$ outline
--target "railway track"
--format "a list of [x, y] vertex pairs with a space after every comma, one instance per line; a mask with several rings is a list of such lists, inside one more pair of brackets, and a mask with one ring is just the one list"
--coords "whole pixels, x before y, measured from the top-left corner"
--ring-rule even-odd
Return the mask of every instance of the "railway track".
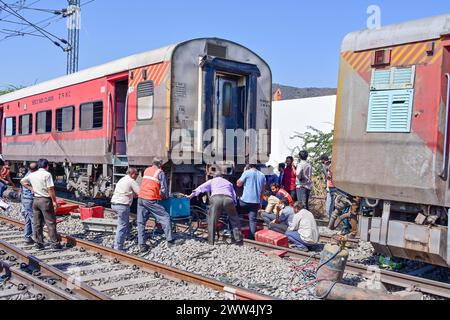
[[[449, 284], [408, 275], [386, 270], [379, 270], [377, 275], [382, 283], [402, 288], [415, 290], [423, 293], [450, 299], [450, 286]], [[318, 256], [310, 256], [310, 254], [301, 252], [294, 250], [273, 246], [256, 242], [255, 241], [245, 240], [245, 245], [249, 247], [255, 248], [263, 252], [267, 252], [277, 250], [287, 252], [287, 257], [302, 261], [309, 260], [316, 263], [320, 260]], [[374, 271], [369, 271], [368, 266], [352, 263], [348, 263], [346, 272], [353, 275], [365, 278], [369, 278], [374, 276]], [[69, 237], [65, 237], [69, 243], [73, 242], [83, 244], [87, 242]], [[90, 243], [90, 245], [95, 246], [98, 251], [113, 251], [113, 250]], [[324, 235], [323, 238], [329, 240], [325, 242], [334, 241], [333, 237]], [[187, 230], [185, 225], [177, 225], [177, 227], [183, 230]], [[21, 226], [20, 222], [15, 221], [16, 226]], [[350, 245], [357, 243], [357, 240], [353, 240]], [[141, 260], [142, 263], [148, 263], [148, 260]], [[4, 218], [0, 216], [0, 222]], [[204, 230], [199, 229], [200, 233]], [[223, 284], [222, 290], [225, 286]]]
[[[382, 283], [395, 286], [402, 288], [415, 290], [427, 294], [433, 295], [450, 299], [450, 284], [431, 280], [387, 270], [380, 269], [378, 275]], [[249, 240], [245, 240], [244, 242], [246, 246], [255, 248], [265, 252], [277, 250], [278, 251], [287, 251], [287, 256], [300, 260], [311, 259], [316, 262], [320, 262], [320, 258], [316, 256], [311, 257], [310, 253], [305, 253], [294, 250], [269, 245]], [[346, 270], [349, 273], [357, 276], [366, 277], [370, 277], [374, 275], [374, 271], [369, 271], [367, 266], [354, 263], [348, 263]], [[325, 234], [321, 234], [320, 239], [321, 243], [331, 243], [335, 242], [335, 236]], [[346, 247], [350, 249], [358, 247], [359, 241], [358, 239], [348, 239]], [[202, 235], [207, 235], [207, 229], [200, 227], [197, 228], [197, 232]], [[176, 225], [177, 230], [186, 231], [186, 226], [181, 224]], [[82, 205], [84, 203], [72, 201], [67, 201]], [[105, 210], [111, 213], [114, 212], [110, 209]]]
[[[320, 242], [323, 244], [331, 243], [335, 241], [334, 236], [327, 234], [320, 234]], [[206, 237], [208, 232], [206, 227], [201, 226], [200, 222], [195, 222], [198, 224], [193, 226], [196, 231], [198, 235], [202, 235]], [[347, 248], [354, 248], [358, 247], [359, 239], [347, 239]], [[177, 231], [185, 232], [188, 230], [186, 225], [178, 223], [174, 225]], [[85, 203], [68, 199], [63, 199], [68, 203], [76, 204], [82, 206], [87, 204]], [[244, 219], [240, 219], [243, 225], [248, 225], [249, 221]], [[153, 228], [155, 225], [154, 221], [150, 220], [148, 225]], [[105, 212], [114, 213], [114, 211], [108, 208], [105, 208]], [[328, 225], [324, 221], [320, 221], [319, 225]]]
[[[431, 280], [399, 273], [387, 270], [379, 269], [379, 279], [382, 283], [399, 287], [406, 289], [410, 289], [427, 294], [450, 299], [450, 284]], [[317, 254], [315, 255], [294, 250], [270, 245], [249, 240], [244, 240], [245, 245], [265, 252], [276, 251], [286, 251], [286, 257], [302, 260], [310, 260], [318, 263], [320, 262], [320, 258]], [[368, 277], [373, 276], [373, 272], [369, 271], [367, 266], [349, 262], [347, 263], [346, 272], [361, 277]]]
[[[25, 281], [19, 276], [28, 274], [26, 285], [34, 289], [32, 294], [57, 299], [134, 300], [152, 299], [152, 290], [159, 290], [153, 295], [160, 297], [165, 294], [160, 290], [170, 290], [174, 287], [202, 287], [220, 293], [222, 299], [245, 300], [269, 300], [274, 298], [248, 290], [236, 287], [217, 281], [123, 253], [86, 241], [61, 234], [64, 249], [59, 251], [49, 250], [39, 251], [33, 247], [25, 244], [22, 232], [23, 223], [0, 215], [0, 249], [4, 255], [3, 269], [7, 275], [10, 270], [12, 285], [17, 285]], [[6, 263], [13, 260], [14, 267]], [[55, 292], [49, 290], [55, 288]]]

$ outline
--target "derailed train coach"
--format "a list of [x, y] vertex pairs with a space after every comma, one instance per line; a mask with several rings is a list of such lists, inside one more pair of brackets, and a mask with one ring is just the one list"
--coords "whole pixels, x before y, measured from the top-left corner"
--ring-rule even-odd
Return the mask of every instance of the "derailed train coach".
[[[155, 157], [163, 159], [170, 182], [170, 189], [174, 192], [189, 192], [206, 179], [205, 164], [216, 164], [229, 175], [236, 175], [243, 170], [243, 163], [251, 160], [264, 163], [270, 154], [271, 101], [272, 79], [271, 70], [264, 60], [248, 48], [230, 41], [214, 38], [204, 38], [191, 40], [152, 51], [132, 56], [23, 89], [0, 97], [2, 124], [1, 154], [12, 163], [13, 172], [20, 178], [24, 174], [26, 162], [47, 158], [52, 164], [52, 171], [57, 181], [79, 196], [107, 198], [112, 195], [114, 184], [125, 172], [128, 166], [143, 168], [151, 164]], [[233, 136], [227, 141], [226, 130], [236, 130], [244, 133]], [[247, 132], [262, 132], [257, 138]], [[255, 142], [261, 148], [254, 149]], [[205, 150], [209, 157], [205, 161]]]
[[358, 216], [361, 239], [372, 242], [377, 251], [386, 255], [424, 261], [437, 265], [448, 266], [450, 262], [448, 216], [450, 205], [449, 152], [450, 134], [449, 130], [450, 18], [450, 14], [381, 28], [351, 33], [345, 37], [341, 50], [333, 160], [335, 182], [338, 187], [353, 196], [365, 199], [365, 210]]

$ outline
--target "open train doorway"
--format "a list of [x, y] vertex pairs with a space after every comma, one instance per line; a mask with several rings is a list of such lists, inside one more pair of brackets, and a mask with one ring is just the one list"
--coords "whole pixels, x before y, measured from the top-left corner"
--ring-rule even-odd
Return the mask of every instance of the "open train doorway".
[[124, 80], [115, 82], [114, 87], [115, 92], [114, 97], [114, 147], [113, 151], [115, 156], [126, 156], [127, 152], [126, 131], [126, 127], [125, 123], [126, 119], [126, 110], [128, 86], [128, 80]]

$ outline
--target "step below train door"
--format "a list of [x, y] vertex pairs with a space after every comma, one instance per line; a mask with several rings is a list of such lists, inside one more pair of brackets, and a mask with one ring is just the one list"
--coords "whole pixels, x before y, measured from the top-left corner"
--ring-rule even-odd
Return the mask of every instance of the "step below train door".
[[115, 188], [116, 183], [124, 176], [128, 168], [127, 144], [126, 129], [126, 122], [128, 110], [128, 99], [129, 95], [128, 88], [128, 72], [112, 76], [108, 78], [108, 108], [107, 113], [108, 117], [107, 126], [108, 134], [107, 153], [111, 156], [112, 166], [112, 184]]

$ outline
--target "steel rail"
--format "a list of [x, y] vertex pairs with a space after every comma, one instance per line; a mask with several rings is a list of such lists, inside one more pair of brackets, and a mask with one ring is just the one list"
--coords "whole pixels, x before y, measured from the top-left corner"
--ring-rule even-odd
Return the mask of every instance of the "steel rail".
[[26, 285], [30, 293], [35, 294], [34, 290], [38, 294], [42, 294], [43, 298], [48, 298], [56, 300], [78, 300], [76, 296], [74, 296], [43, 281], [36, 278], [21, 270], [13, 268], [12, 266], [4, 262], [1, 262], [2, 267], [3, 271], [6, 275], [10, 277], [9, 281], [17, 286], [21, 284]]
[[[409, 275], [387, 270], [380, 270], [380, 281], [383, 283], [400, 287], [407, 289], [410, 288], [420, 291], [420, 292], [433, 295], [450, 299], [450, 284], [414, 276]], [[302, 260], [310, 259], [316, 262], [320, 261], [318, 254], [314, 255], [290, 249], [257, 242], [249, 240], [244, 240], [244, 245], [255, 248], [265, 252], [277, 250], [278, 251], [283, 251], [287, 252], [287, 256], [298, 258]], [[368, 277], [373, 275], [373, 271], [370, 271], [368, 266], [358, 264], [350, 262], [347, 263], [346, 272], [363, 277]]]
[[45, 275], [51, 277], [67, 286], [71, 286], [73, 288], [72, 291], [85, 298], [91, 300], [111, 300], [110, 297], [90, 287], [86, 284], [82, 282], [78, 281], [72, 277], [62, 272], [58, 269], [54, 267], [49, 265], [41, 260], [10, 244], [4, 241], [0, 240], [0, 248], [9, 254], [14, 256], [39, 271], [45, 273]]
[[[212, 279], [184, 271], [135, 256], [131, 255], [109, 248], [84, 240], [78, 239], [69, 235], [60, 234], [61, 240], [70, 245], [100, 254], [105, 257], [111, 258], [118, 262], [124, 263], [142, 268], [147, 271], [162, 274], [173, 280], [182, 281], [204, 286], [229, 295], [238, 300], [275, 300], [275, 298], [267, 295], [260, 294], [255, 291], [241, 288]], [[8, 217], [0, 216], [0, 221], [23, 229], [24, 223]]]

